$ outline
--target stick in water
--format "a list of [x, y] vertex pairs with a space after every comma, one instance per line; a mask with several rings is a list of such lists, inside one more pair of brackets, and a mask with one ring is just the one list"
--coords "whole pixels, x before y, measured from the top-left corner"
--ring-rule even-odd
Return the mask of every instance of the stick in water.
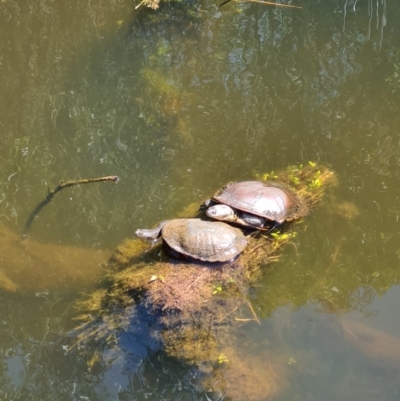
[[118, 182], [120, 178], [117, 176], [108, 176], [102, 177], [89, 179], [85, 179], [63, 182], [62, 180], [59, 185], [53, 190], [48, 192], [48, 193], [44, 200], [39, 203], [31, 213], [25, 224], [24, 228], [22, 232], [22, 239], [25, 239], [30, 228], [35, 218], [44, 206], [48, 204], [56, 193], [65, 188], [76, 185], [92, 183], [105, 181], [109, 181]]
[[[251, 2], [264, 4], [269, 5], [274, 5], [278, 7], [284, 7], [291, 8], [302, 9], [302, 7], [298, 6], [290, 5], [279, 3], [272, 2], [259, 0], [247, 0], [243, 2]], [[220, 7], [226, 4], [232, 0], [226, 0], [220, 4], [219, 7]]]

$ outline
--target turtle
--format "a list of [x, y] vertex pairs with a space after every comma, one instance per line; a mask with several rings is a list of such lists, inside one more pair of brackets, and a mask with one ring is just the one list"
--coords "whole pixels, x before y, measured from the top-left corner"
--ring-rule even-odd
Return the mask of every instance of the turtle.
[[272, 228], [285, 222], [297, 219], [304, 216], [308, 213], [308, 207], [302, 199], [292, 190], [284, 184], [276, 182], [245, 181], [231, 183], [223, 187], [213, 195], [212, 199], [205, 202], [206, 211], [206, 215], [211, 218], [240, 225], [258, 229], [263, 229], [272, 223]]
[[154, 229], [139, 229], [135, 231], [136, 235], [142, 239], [155, 243], [162, 239], [171, 248], [179, 253], [201, 261], [210, 262], [226, 262], [232, 260], [243, 251], [247, 244], [247, 239], [241, 230], [222, 222], [208, 221], [202, 220], [198, 218], [190, 218], [186, 219], [175, 219], [162, 221]]

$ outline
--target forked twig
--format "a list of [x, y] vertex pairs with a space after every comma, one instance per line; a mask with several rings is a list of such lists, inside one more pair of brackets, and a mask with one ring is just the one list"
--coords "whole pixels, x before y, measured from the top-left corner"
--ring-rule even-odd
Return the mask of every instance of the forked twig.
[[[244, 2], [249, 2], [260, 3], [268, 5], [273, 5], [279, 7], [294, 8], [298, 9], [302, 9], [304, 7], [298, 6], [290, 5], [272, 2], [267, 1], [255, 0], [244, 0]], [[220, 4], [219, 7], [220, 7], [226, 4], [232, 0], [226, 0]]]
[[252, 306], [249, 300], [246, 300], [246, 302], [254, 317], [254, 319], [260, 326], [261, 324], [261, 323]]
[[119, 182], [119, 176], [107, 176], [103, 177], [88, 179], [84, 179], [72, 181], [62, 182], [53, 190], [49, 191], [47, 195], [44, 200], [39, 203], [31, 213], [26, 222], [23, 230], [21, 235], [22, 239], [25, 239], [30, 228], [35, 218], [38, 214], [43, 208], [44, 206], [48, 204], [56, 193], [65, 188], [76, 185], [99, 182], [108, 181]]
[[266, 1], [258, 0], [244, 0], [247, 2], [252, 2], [265, 4], [269, 5], [273, 5], [279, 7], [294, 8], [298, 9], [302, 9], [304, 7], [298, 6], [290, 5], [278, 3]]

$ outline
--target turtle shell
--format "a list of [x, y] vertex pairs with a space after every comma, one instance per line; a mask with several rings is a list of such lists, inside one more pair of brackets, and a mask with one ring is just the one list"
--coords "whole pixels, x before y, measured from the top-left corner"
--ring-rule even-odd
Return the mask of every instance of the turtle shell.
[[305, 216], [308, 212], [308, 206], [292, 190], [283, 184], [275, 182], [245, 181], [242, 182], [232, 183], [224, 187], [213, 196], [213, 199], [219, 203], [225, 204], [237, 210], [263, 217], [276, 222], [281, 223], [299, 218]]
[[202, 261], [213, 262], [223, 262], [231, 260], [243, 251], [247, 244], [247, 240], [241, 230], [221, 222], [204, 221], [200, 219], [175, 219], [167, 222], [162, 229], [162, 235], [163, 239], [171, 248], [180, 253]]

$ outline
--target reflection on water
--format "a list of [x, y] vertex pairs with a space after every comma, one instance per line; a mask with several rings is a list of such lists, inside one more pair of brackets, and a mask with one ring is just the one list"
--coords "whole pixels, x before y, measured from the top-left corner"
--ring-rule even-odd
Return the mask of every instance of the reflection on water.
[[[275, 399], [364, 399], [396, 400], [398, 396], [398, 355], [389, 351], [397, 346], [399, 328], [393, 306], [399, 302], [398, 290], [388, 299], [386, 293], [398, 284], [399, 164], [399, 70], [398, 21], [400, 8], [396, 2], [346, 1], [324, 5], [312, 0], [300, 10], [230, 2], [220, 9], [215, 3], [165, 5], [155, 12], [142, 7], [136, 11], [130, 1], [118, 1], [69, 4], [44, 0], [24, 3], [7, 0], [0, 2], [0, 91], [0, 131], [0, 214], [2, 245], [0, 272], [1, 291], [0, 398], [21, 400], [124, 399], [218, 399], [217, 395], [200, 391], [196, 369], [164, 355], [157, 340], [148, 336], [148, 322], [141, 311], [125, 311], [135, 322], [115, 339], [116, 347], [92, 350], [90, 360], [67, 353], [63, 347], [70, 340], [64, 336], [75, 324], [68, 313], [80, 290], [94, 286], [101, 268], [97, 266], [123, 238], [131, 237], [135, 229], [175, 215], [191, 202], [198, 202], [226, 182], [249, 177], [253, 171], [269, 171], [314, 159], [328, 164], [338, 173], [339, 185], [334, 194], [305, 220], [295, 243], [285, 249], [283, 257], [254, 289], [253, 305], [263, 325], [245, 324], [238, 328], [237, 346], [245, 356], [261, 355], [247, 371], [257, 379], [264, 368], [262, 357], [271, 357], [290, 380], [290, 385], [276, 394]], [[24, 249], [17, 238], [33, 207], [62, 180], [117, 175], [122, 179], [117, 186], [76, 187], [59, 194], [34, 222], [29, 249]], [[344, 322], [341, 316], [350, 311], [353, 323]], [[370, 329], [370, 321], [378, 316], [379, 324]]]

